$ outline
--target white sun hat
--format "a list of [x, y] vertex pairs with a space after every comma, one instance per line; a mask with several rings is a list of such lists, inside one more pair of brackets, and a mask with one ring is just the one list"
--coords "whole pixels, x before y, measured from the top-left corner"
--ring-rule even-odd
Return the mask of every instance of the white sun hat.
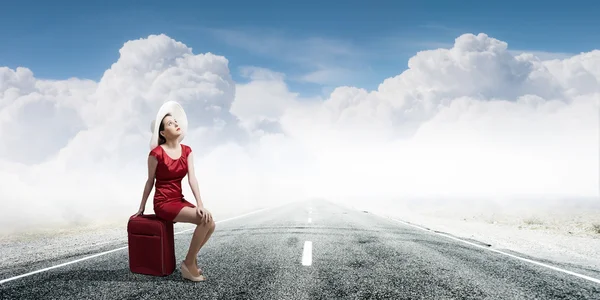
[[159, 142], [159, 131], [160, 123], [165, 116], [165, 115], [170, 114], [177, 122], [182, 132], [178, 139], [180, 143], [186, 135], [188, 127], [188, 122], [186, 114], [182, 106], [178, 102], [172, 101], [168, 101], [163, 104], [159, 109], [155, 119], [151, 123], [151, 127], [152, 135], [150, 143], [150, 150], [151, 150], [157, 147]]

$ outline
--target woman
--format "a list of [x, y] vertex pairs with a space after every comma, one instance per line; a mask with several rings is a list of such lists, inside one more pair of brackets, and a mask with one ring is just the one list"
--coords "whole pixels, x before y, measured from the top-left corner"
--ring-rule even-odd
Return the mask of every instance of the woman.
[[[184, 111], [178, 103], [171, 101], [164, 104], [160, 109], [155, 120], [160, 120], [160, 124], [152, 123], [153, 136], [150, 145], [151, 150], [148, 159], [148, 178], [146, 182], [140, 207], [135, 216], [142, 214], [156, 177], [156, 189], [154, 197], [154, 211], [158, 218], [170, 221], [197, 224], [187, 254], [181, 265], [181, 272], [184, 278], [194, 281], [202, 281], [206, 279], [201, 269], [197, 267], [197, 254], [215, 230], [215, 223], [210, 212], [205, 208], [200, 196], [197, 179], [195, 175], [193, 156], [191, 148], [181, 143], [187, 129], [187, 119]], [[196, 200], [197, 206], [185, 200], [182, 193], [181, 181], [188, 174], [188, 182]]]

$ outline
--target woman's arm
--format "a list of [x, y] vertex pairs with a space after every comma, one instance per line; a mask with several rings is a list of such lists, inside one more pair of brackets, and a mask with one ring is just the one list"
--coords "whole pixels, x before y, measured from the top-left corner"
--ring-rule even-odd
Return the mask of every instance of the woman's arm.
[[193, 153], [189, 153], [188, 158], [188, 182], [195, 198], [196, 199], [197, 205], [200, 209], [204, 207], [201, 198], [199, 190], [197, 178], [195, 174], [193, 155]]
[[146, 205], [147, 200], [152, 189], [154, 185], [155, 176], [155, 172], [157, 167], [158, 162], [157, 158], [149, 154], [148, 159], [148, 173], [142, 198], [140, 206], [140, 211], [143, 211]]

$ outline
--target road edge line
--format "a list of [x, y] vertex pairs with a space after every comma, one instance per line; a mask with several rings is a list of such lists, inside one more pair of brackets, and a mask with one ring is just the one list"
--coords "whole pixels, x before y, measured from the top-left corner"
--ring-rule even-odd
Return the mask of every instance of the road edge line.
[[[14, 280], [33, 275], [39, 273], [58, 268], [68, 265], [83, 261], [97, 257], [128, 248], [128, 246], [122, 247], [98, 253], [71, 261], [66, 262], [56, 265], [33, 271], [15, 276], [0, 280], [0, 285]], [[244, 214], [221, 220], [214, 222], [217, 223], [224, 222], [247, 216], [253, 214], [263, 211], [278, 208], [295, 202], [286, 202], [286, 203], [279, 205], [264, 208], [249, 212]], [[174, 233], [175, 234], [180, 234], [189, 231], [194, 230], [194, 228], [188, 229]]]
[[[541, 266], [557, 271], [561, 272], [600, 284], [600, 279], [589, 276], [571, 271], [547, 264], [529, 259], [495, 249], [489, 247], [476, 244], [456, 237], [432, 230], [415, 225], [392, 217], [382, 215], [378, 213], [369, 210], [365, 210], [372, 214], [382, 218], [387, 219], [407, 225], [430, 233], [439, 235], [483, 249], [501, 254], [520, 260]], [[351, 206], [344, 205], [334, 202], [336, 204], [340, 206], [352, 209], [358, 211], [363, 211]]]

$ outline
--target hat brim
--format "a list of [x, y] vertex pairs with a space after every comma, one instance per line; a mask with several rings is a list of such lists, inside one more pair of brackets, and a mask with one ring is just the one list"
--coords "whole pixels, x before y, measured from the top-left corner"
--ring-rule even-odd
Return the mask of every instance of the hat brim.
[[177, 122], [182, 132], [178, 139], [179, 143], [183, 140], [187, 132], [188, 126], [188, 122], [186, 114], [182, 106], [178, 103], [174, 101], [168, 101], [163, 104], [159, 109], [154, 120], [152, 121], [151, 125], [152, 135], [150, 143], [150, 149], [152, 150], [158, 146], [159, 131], [160, 123], [165, 116], [165, 115], [170, 114]]

